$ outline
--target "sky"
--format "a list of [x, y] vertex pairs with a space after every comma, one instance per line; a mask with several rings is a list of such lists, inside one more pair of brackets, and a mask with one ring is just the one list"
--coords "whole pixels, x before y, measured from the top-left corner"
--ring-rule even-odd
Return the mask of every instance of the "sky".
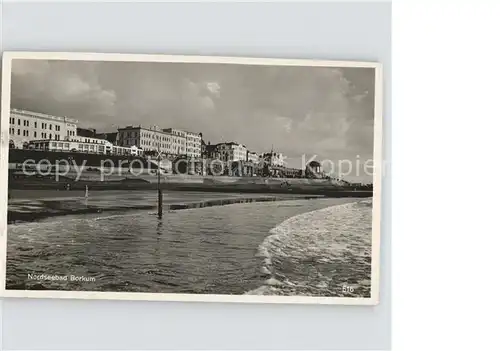
[[[304, 163], [312, 159], [323, 163], [326, 171], [342, 172], [345, 180], [371, 182], [370, 168], [365, 171], [362, 166], [373, 158], [374, 124], [374, 69], [368, 68], [296, 67], [200, 63], [164, 63], [22, 60], [16, 59], [12, 63], [11, 107], [78, 119], [80, 127], [96, 128], [100, 132], [110, 132], [128, 125], [171, 127], [201, 133], [205, 142], [215, 143], [232, 141], [244, 144], [250, 150], [260, 153], [272, 150], [285, 154], [287, 166], [301, 168]], [[349, 162], [352, 169], [349, 173]]]

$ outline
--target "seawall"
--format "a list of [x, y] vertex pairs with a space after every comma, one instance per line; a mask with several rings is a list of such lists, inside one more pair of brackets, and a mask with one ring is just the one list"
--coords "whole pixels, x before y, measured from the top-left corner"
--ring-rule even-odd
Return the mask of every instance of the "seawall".
[[[335, 185], [324, 182], [296, 182], [290, 181], [288, 185], [283, 183], [286, 180], [272, 180], [267, 183], [256, 180], [248, 179], [239, 179], [231, 182], [227, 181], [219, 181], [211, 179], [197, 179], [193, 181], [181, 177], [161, 182], [160, 187], [165, 190], [178, 191], [212, 192], [225, 193], [243, 193], [247, 194], [258, 193], [263, 193], [315, 195], [319, 195], [329, 197], [373, 197], [373, 190], [359, 190]], [[102, 181], [89, 181], [83, 179], [77, 182], [72, 180], [60, 179], [58, 181], [54, 179], [43, 178], [41, 179], [9, 179], [9, 189], [29, 189], [38, 190], [42, 189], [61, 190], [71, 189], [84, 191], [86, 186], [92, 190], [156, 190], [159, 184], [140, 178], [131, 178], [116, 180]]]

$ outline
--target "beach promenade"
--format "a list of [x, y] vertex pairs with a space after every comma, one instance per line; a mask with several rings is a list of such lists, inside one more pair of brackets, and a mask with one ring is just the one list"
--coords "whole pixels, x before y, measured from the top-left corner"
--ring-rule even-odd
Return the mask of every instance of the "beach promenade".
[[[252, 194], [261, 193], [318, 195], [330, 197], [371, 197], [373, 194], [371, 189], [360, 189], [328, 179], [248, 177], [210, 176], [161, 174], [160, 179], [160, 187], [166, 191], [206, 192]], [[17, 172], [12, 174], [9, 180], [9, 190], [29, 189], [40, 190], [64, 190], [68, 189], [82, 191], [87, 187], [91, 190], [155, 190], [158, 186], [158, 176], [144, 172], [138, 175], [124, 172], [115, 172], [111, 174], [106, 173], [102, 174], [97, 170], [85, 170], [79, 173], [75, 172], [69, 172], [62, 175], [52, 174], [31, 176], [27, 177]]]

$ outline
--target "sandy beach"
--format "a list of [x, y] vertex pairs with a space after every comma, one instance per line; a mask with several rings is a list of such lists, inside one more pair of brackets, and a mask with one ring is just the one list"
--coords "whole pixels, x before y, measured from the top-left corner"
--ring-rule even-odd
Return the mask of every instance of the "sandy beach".
[[[87, 199], [84, 192], [75, 190], [48, 190], [12, 190], [8, 210], [8, 222], [12, 223], [20, 221], [33, 221], [56, 216], [110, 212], [119, 212], [135, 210], [157, 210], [157, 191], [144, 191], [102, 190], [89, 192]], [[207, 192], [164, 191], [163, 196], [163, 207], [164, 211], [228, 205], [237, 203], [282, 201], [286, 200], [320, 198], [322, 196], [310, 195], [278, 194], [238, 194]]]

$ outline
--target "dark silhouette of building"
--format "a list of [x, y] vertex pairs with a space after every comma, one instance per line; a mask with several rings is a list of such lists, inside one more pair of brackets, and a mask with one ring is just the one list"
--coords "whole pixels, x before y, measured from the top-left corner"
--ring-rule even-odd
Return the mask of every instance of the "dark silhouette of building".
[[95, 138], [103, 139], [108, 141], [114, 144], [114, 145], [118, 145], [119, 139], [119, 133], [117, 132], [111, 132], [107, 133], [97, 133], [95, 136]]
[[91, 138], [96, 138], [96, 129], [90, 128], [82, 128], [78, 127], [77, 130], [77, 136], [81, 136]]
[[312, 161], [306, 166], [305, 173], [306, 178], [323, 178], [323, 174], [320, 163], [316, 161]]
[[210, 142], [206, 143], [202, 140], [202, 158], [207, 159], [221, 159], [222, 155], [218, 147], [218, 144], [210, 144]]

